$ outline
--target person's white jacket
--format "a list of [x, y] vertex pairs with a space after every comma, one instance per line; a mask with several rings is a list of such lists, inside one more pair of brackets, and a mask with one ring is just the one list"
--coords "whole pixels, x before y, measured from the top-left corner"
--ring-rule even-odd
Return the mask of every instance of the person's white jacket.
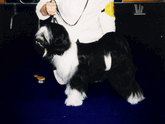
[[[68, 23], [72, 25], [76, 23], [80, 16], [82, 16], [81, 17], [77, 24], [73, 26], [70, 26], [65, 23], [57, 13], [56, 16], [57, 22], [65, 27], [69, 34], [70, 40], [74, 41], [75, 42], [79, 39], [80, 42], [87, 43], [96, 41], [102, 37], [105, 33], [110, 32], [115, 32], [116, 29], [115, 24], [115, 18], [113, 10], [113, 4], [114, 0], [89, 0], [84, 12], [83, 11], [87, 1], [88, 0], [55, 0], [57, 4], [58, 8], [63, 19]], [[40, 12], [41, 7], [49, 1], [51, 0], [40, 0], [36, 7], [36, 11], [37, 15], [40, 20], [44, 20], [49, 18], [49, 16], [43, 16]]]

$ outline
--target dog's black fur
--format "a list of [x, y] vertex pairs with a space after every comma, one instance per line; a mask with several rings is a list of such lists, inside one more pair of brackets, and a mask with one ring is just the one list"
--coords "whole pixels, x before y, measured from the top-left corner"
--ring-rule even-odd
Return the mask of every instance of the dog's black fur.
[[[74, 43], [69, 40], [69, 37], [67, 32], [63, 26], [56, 24], [50, 24], [45, 26], [47, 31], [43, 32], [39, 30], [36, 36], [36, 43], [39, 47], [42, 52], [43, 55], [46, 48], [47, 52], [44, 57], [50, 60], [55, 69], [58, 68], [52, 60], [54, 56], [63, 56], [63, 54], [71, 48], [71, 44], [76, 44], [77, 49], [77, 53], [78, 65], [74, 68], [76, 68], [74, 74], [68, 80], [67, 84], [70, 84], [71, 89], [75, 89], [81, 93], [86, 93], [88, 89], [88, 83], [99, 81], [103, 81], [107, 78], [111, 84], [116, 91], [125, 98], [132, 104], [135, 104], [144, 99], [142, 90], [139, 85], [135, 79], [135, 75], [136, 69], [133, 64], [131, 52], [129, 45], [126, 39], [122, 36], [115, 32], [111, 32], [106, 34], [98, 41], [91, 43], [86, 44], [78, 42]], [[111, 68], [105, 71], [107, 65], [105, 63], [105, 56], [110, 55], [112, 59]], [[136, 102], [132, 102], [128, 100], [132, 93], [132, 99], [140, 99]]]

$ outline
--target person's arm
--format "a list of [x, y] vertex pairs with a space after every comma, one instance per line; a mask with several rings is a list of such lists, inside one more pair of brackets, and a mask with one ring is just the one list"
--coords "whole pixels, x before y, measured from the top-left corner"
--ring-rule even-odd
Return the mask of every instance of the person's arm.
[[36, 12], [39, 19], [44, 20], [48, 18], [49, 18], [50, 15], [55, 15], [56, 13], [56, 2], [55, 4], [54, 0], [49, 1], [51, 0], [39, 0], [41, 1], [37, 4], [36, 8]]
[[108, 32], [115, 32], [116, 30], [115, 20], [114, 11], [114, 5], [113, 0], [110, 0], [110, 1], [105, 7], [102, 11], [99, 20], [100, 18], [100, 22], [103, 33], [106, 34]]

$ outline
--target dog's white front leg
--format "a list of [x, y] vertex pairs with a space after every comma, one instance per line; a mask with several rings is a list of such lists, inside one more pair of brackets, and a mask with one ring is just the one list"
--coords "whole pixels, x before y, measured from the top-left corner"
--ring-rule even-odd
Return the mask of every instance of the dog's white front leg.
[[69, 85], [67, 85], [67, 87], [65, 91], [66, 96], [67, 94], [67, 99], [65, 101], [66, 106], [81, 106], [83, 104], [83, 100], [86, 98], [86, 94], [85, 93], [81, 93], [77, 90], [75, 89], [71, 89]]

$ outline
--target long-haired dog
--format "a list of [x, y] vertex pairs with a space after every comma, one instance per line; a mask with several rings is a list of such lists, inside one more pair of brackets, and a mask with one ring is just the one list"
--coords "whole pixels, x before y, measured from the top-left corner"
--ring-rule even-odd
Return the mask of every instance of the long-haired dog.
[[82, 105], [83, 101], [86, 97], [86, 95], [88, 88], [88, 83], [90, 83], [107, 79], [115, 90], [126, 99], [130, 104], [136, 104], [144, 99], [143, 93], [139, 85], [135, 79], [135, 72], [136, 70], [133, 64], [131, 53], [129, 46], [125, 38], [114, 32], [108, 33], [106, 34], [99, 40], [95, 42], [86, 44], [78, 42], [80, 41], [74, 42], [70, 41], [69, 36], [67, 32], [64, 27], [58, 24], [53, 23], [41, 27], [38, 31], [35, 36], [35, 42], [38, 47], [40, 52], [44, 58], [49, 59], [53, 67], [53, 72], [58, 83], [62, 85], [66, 85], [65, 95], [66, 93], [67, 98], [64, 103], [68, 106], [78, 106]]

